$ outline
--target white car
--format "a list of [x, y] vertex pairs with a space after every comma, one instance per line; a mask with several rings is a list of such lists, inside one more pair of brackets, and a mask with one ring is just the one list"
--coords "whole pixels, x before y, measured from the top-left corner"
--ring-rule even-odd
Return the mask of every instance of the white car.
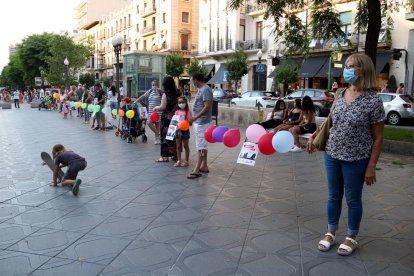
[[261, 91], [248, 91], [243, 93], [242, 94], [242, 95], [238, 97], [231, 100], [231, 104], [235, 106], [241, 106], [256, 107], [258, 106], [267, 108], [271, 108], [275, 106], [275, 103], [277, 98], [275, 94], [276, 93], [271, 92]]
[[409, 95], [398, 94], [392, 93], [377, 93], [382, 100], [385, 111], [387, 122], [392, 125], [396, 125], [400, 123], [401, 119], [414, 119], [414, 98]]

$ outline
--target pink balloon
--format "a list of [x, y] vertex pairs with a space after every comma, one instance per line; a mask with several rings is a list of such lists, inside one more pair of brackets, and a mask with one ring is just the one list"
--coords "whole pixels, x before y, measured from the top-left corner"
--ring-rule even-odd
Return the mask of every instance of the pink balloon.
[[258, 143], [259, 139], [268, 132], [260, 125], [256, 124], [252, 124], [254, 125], [250, 125], [246, 130], [246, 136], [249, 142]]
[[223, 144], [228, 147], [231, 148], [235, 147], [239, 144], [240, 140], [240, 130], [236, 128], [235, 129], [231, 129], [226, 132], [223, 137]]

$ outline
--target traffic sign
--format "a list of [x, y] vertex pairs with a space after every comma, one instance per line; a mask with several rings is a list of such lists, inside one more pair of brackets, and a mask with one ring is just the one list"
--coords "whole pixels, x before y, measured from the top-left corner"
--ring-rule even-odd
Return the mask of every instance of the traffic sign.
[[257, 63], [259, 64], [256, 64], [256, 72], [261, 73], [265, 72], [265, 65], [261, 63]]

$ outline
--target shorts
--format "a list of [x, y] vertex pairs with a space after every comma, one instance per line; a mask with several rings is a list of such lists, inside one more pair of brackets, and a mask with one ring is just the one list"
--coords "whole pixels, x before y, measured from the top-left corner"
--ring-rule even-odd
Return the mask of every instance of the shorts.
[[190, 139], [190, 132], [188, 129], [187, 131], [177, 130], [176, 132], [176, 136], [175, 136], [177, 139], [188, 140]]
[[74, 161], [70, 163], [66, 172], [63, 178], [63, 180], [74, 180], [76, 179], [79, 172], [80, 171], [85, 169], [87, 165], [87, 162], [83, 160], [77, 160], [79, 161]]
[[314, 132], [316, 131], [317, 127], [316, 128], [316, 123], [310, 123], [310, 124], [303, 126], [299, 127], [299, 134], [315, 133]]
[[204, 134], [206, 130], [210, 125], [210, 123], [204, 124], [193, 123], [193, 126], [196, 137], [196, 149], [199, 150], [206, 150], [208, 145], [208, 144], [204, 136]]

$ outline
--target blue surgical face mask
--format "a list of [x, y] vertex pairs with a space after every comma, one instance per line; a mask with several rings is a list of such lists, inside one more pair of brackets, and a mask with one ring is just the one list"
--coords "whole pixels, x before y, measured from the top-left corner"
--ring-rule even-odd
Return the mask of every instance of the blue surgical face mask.
[[152, 86], [153, 91], [154, 90], [157, 90], [157, 87], [156, 86]]
[[355, 73], [355, 69], [353, 68], [348, 68], [350, 69], [345, 68], [343, 71], [343, 75], [345, 82], [352, 84], [353, 83], [358, 79], [358, 77]]

